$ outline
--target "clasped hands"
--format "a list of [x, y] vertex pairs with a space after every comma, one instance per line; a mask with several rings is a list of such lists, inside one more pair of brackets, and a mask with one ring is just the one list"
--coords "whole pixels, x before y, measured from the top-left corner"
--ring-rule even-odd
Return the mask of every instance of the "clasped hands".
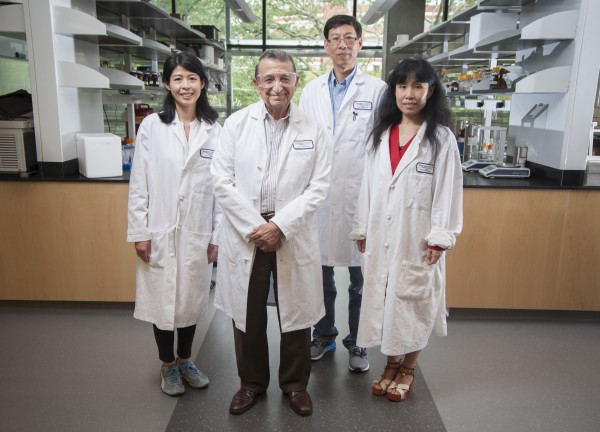
[[262, 224], [255, 228], [250, 234], [250, 240], [256, 244], [256, 246], [264, 252], [271, 252], [279, 250], [283, 244], [282, 237], [283, 239], [283, 234], [277, 225], [272, 222], [267, 222], [269, 223]]

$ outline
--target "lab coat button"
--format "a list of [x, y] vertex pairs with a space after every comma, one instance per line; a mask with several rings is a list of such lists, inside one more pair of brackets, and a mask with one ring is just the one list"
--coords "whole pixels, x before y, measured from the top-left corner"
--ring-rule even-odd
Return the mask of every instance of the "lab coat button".
[[173, 257], [174, 257], [174, 253], [171, 253], [170, 256]]
[[395, 189], [395, 184], [392, 184], [390, 187], [390, 189]]
[[387, 217], [387, 220], [391, 220], [391, 216], [389, 214]]
[[387, 248], [389, 248], [389, 244], [387, 243], [386, 243], [383, 245]]

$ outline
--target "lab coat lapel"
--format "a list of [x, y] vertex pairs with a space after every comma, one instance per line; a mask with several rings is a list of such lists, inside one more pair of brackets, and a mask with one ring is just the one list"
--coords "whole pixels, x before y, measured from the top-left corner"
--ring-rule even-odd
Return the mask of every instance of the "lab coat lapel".
[[249, 115], [252, 121], [251, 133], [256, 134], [256, 139], [247, 136], [245, 137], [240, 137], [241, 140], [247, 141], [247, 143], [259, 142], [256, 151], [257, 160], [264, 164], [266, 161], [266, 135], [264, 118], [266, 114], [266, 108], [263, 102], [259, 103], [254, 105]]
[[[419, 153], [419, 149], [421, 145], [423, 139], [426, 126], [426, 123], [423, 123], [418, 132], [409, 146], [399, 163], [393, 176], [395, 180], [417, 157]], [[389, 137], [388, 139], [388, 154], [389, 152]]]
[[198, 127], [198, 132], [194, 134], [189, 142], [189, 149], [186, 161], [186, 165], [188, 165], [192, 159], [196, 156], [200, 150], [208, 141], [209, 134], [208, 132], [213, 126], [202, 120], [196, 127]]
[[278, 167], [278, 174], [283, 163], [291, 149], [294, 142], [299, 132], [299, 116], [295, 114], [296, 108], [292, 103], [290, 106], [290, 112], [288, 121], [288, 125], [284, 134], [281, 141], [281, 146], [279, 154]]
[[175, 117], [171, 124], [171, 130], [177, 141], [180, 146], [185, 150], [186, 146], [186, 141], [185, 132], [183, 127], [183, 123], [179, 119], [177, 113], [175, 113]]
[[362, 85], [363, 81], [360, 71], [357, 69], [356, 73], [344, 97], [342, 104], [340, 108], [340, 112], [347, 109], [352, 109], [352, 106], [348, 106], [354, 102], [356, 93], [357, 93], [360, 86]]

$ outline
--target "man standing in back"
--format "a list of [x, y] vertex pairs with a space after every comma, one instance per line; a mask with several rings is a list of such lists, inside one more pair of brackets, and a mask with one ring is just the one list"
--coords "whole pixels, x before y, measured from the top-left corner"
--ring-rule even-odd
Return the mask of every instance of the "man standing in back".
[[313, 361], [321, 359], [326, 353], [336, 347], [335, 337], [339, 334], [335, 324], [335, 301], [337, 293], [334, 278], [334, 266], [348, 267], [350, 279], [348, 312], [349, 316], [349, 334], [342, 340], [349, 353], [349, 370], [355, 372], [363, 372], [369, 369], [366, 349], [356, 346], [363, 285], [363, 278], [360, 265], [360, 257], [349, 236], [352, 226], [364, 165], [364, 157], [373, 120], [374, 110], [385, 87], [384, 82], [361, 71], [356, 64], [358, 53], [363, 45], [361, 24], [353, 17], [346, 15], [335, 15], [326, 22], [324, 29], [324, 47], [333, 62], [332, 70], [308, 83], [301, 94], [299, 105], [302, 110], [323, 124], [332, 137], [331, 160], [331, 185], [328, 199], [317, 211], [323, 278], [323, 286], [326, 315], [315, 325], [311, 345], [311, 357]]

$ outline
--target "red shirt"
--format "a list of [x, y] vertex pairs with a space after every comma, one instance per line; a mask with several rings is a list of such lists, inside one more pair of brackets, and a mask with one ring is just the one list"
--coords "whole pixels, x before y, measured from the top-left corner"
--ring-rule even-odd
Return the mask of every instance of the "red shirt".
[[399, 163], [409, 146], [413, 141], [416, 134], [400, 149], [399, 146], [399, 126], [400, 125], [396, 124], [391, 127], [390, 133], [389, 146], [390, 158], [391, 162], [392, 174], [394, 174], [397, 167]]

